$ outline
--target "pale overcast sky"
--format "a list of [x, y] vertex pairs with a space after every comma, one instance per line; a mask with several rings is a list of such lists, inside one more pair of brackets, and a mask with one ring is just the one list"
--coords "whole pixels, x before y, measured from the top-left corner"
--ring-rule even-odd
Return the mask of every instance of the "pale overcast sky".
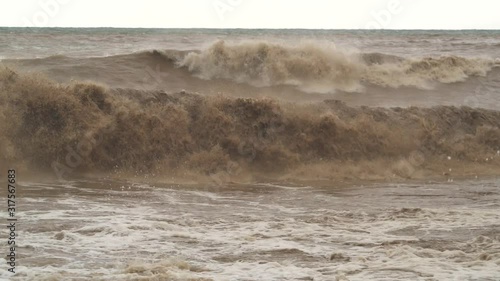
[[354, 29], [375, 28], [398, 29], [500, 29], [500, 1], [496, 0], [345, 0], [229, 0], [120, 0], [0, 0], [0, 26], [101, 27], [148, 27], [171, 28], [297, 28], [324, 29]]

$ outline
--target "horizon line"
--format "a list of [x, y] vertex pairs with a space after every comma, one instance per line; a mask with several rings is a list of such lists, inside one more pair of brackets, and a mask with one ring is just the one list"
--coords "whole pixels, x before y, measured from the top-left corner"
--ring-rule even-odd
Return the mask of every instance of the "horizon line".
[[421, 28], [404, 28], [400, 29], [394, 28], [367, 29], [363, 28], [302, 28], [298, 27], [284, 28], [258, 28], [236, 27], [227, 28], [213, 27], [127, 27], [105, 26], [101, 26], [97, 27], [93, 26], [87, 27], [61, 26], [47, 26], [43, 27], [33, 26], [0, 26], [0, 28], [21, 28], [56, 29], [125, 29], [192, 29], [199, 29], [222, 30], [340, 30], [363, 31], [500, 31], [500, 28], [476, 28], [454, 29]]

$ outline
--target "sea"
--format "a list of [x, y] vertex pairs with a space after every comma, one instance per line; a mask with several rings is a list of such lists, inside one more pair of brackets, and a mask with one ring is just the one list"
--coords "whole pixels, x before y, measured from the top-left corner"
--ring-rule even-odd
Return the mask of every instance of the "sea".
[[7, 227], [15, 217], [15, 231], [3, 226], [1, 240], [0, 280], [312, 280], [319, 281], [411, 280], [428, 281], [455, 280], [500, 281], [500, 30], [451, 30], [151, 29], [93, 28], [28, 28], [0, 27], [0, 172], [2, 205], [0, 219]]

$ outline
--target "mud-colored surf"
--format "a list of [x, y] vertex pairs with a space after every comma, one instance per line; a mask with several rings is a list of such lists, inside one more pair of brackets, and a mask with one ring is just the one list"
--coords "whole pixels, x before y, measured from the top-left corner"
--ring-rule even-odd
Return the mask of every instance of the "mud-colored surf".
[[11, 276], [6, 262], [0, 263], [0, 278], [16, 281], [47, 280], [131, 280], [152, 281], [165, 280], [192, 281], [227, 280], [360, 281], [411, 280], [424, 281], [459, 280], [496, 281], [500, 271], [499, 193], [500, 187], [497, 180], [486, 181], [482, 180], [437, 184], [388, 184], [339, 188], [283, 184], [230, 185], [226, 187], [210, 184], [200, 186], [159, 184], [143, 184], [99, 179], [94, 181], [85, 180], [65, 183], [43, 182], [24, 182], [19, 190], [23, 200], [23, 211], [20, 215], [20, 242], [18, 274]]
[[[93, 70], [101, 74], [95, 77], [111, 82], [116, 81], [125, 69], [118, 71], [121, 66], [128, 65], [127, 71], [143, 78], [150, 71], [164, 72], [156, 75], [167, 74], [177, 76], [182, 75], [187, 70], [190, 75], [206, 80], [223, 79], [237, 83], [243, 83], [258, 87], [289, 86], [307, 93], [333, 93], [337, 91], [352, 92], [365, 92], [367, 88], [375, 86], [391, 88], [412, 87], [419, 89], [433, 89], [438, 82], [446, 84], [464, 81], [474, 77], [485, 77], [492, 69], [500, 66], [498, 59], [481, 57], [464, 57], [455, 55], [404, 57], [379, 53], [365, 53], [339, 49], [333, 44], [317, 42], [303, 43], [296, 45], [254, 41], [235, 43], [227, 43], [223, 41], [218, 41], [204, 49], [193, 51], [169, 50], [157, 50], [105, 57], [83, 58], [74, 58], [62, 55], [55, 55], [38, 59], [4, 60], [9, 64], [36, 69], [62, 79], [80, 79]], [[193, 83], [197, 80], [184, 75], [184, 79], [188, 79]], [[140, 81], [136, 81], [136, 87], [141, 87]], [[122, 81], [121, 86], [127, 85], [127, 81]]]
[[430, 88], [433, 82], [448, 83], [463, 81], [470, 77], [477, 76], [483, 76], [495, 66], [495, 61], [484, 59], [470, 59], [454, 56], [415, 58], [406, 59], [401, 57], [386, 55], [378, 53], [350, 53], [338, 49], [333, 45], [317, 44], [319, 43], [300, 44], [293, 47], [289, 46], [262, 42], [251, 42], [234, 45], [227, 44], [223, 41], [219, 41], [200, 53], [190, 53], [177, 64], [187, 67], [191, 71], [206, 79], [221, 78], [229, 79], [261, 86], [280, 85], [294, 85], [307, 92], [331, 92], [338, 89], [349, 92], [359, 92], [364, 90], [363, 83], [386, 87], [396, 88], [403, 86], [411, 86], [419, 88]]
[[500, 112], [476, 108], [439, 106], [430, 108], [383, 108], [351, 107], [334, 100], [308, 104], [286, 103], [271, 99], [234, 98], [222, 96], [206, 96], [184, 92], [170, 93], [107, 88], [96, 84], [76, 82], [68, 84], [59, 84], [35, 75], [26, 75], [4, 68], [0, 74], [1, 135], [2, 163], [17, 163], [31, 169], [43, 169], [67, 176], [86, 172], [113, 173], [128, 173], [155, 176], [183, 176], [195, 174], [227, 179], [268, 175], [299, 178], [369, 178], [384, 179], [396, 177], [413, 178], [440, 176], [491, 174], [498, 173], [500, 166]]
[[[415, 280], [422, 281], [455, 280], [497, 281], [500, 274], [499, 190], [500, 160], [500, 47], [500, 31], [205, 30], [82, 28], [0, 28], [0, 171], [16, 169], [17, 267], [14, 276], [8, 270], [7, 256], [0, 260], [0, 280], [273, 280], [360, 281]], [[7, 188], [1, 188], [0, 197], [6, 198]], [[2, 219], [7, 220], [7, 211], [0, 213]]]

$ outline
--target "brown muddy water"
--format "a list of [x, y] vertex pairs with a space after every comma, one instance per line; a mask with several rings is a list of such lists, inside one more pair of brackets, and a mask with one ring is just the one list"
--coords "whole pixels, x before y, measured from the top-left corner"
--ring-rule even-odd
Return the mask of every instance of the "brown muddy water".
[[[0, 173], [14, 167], [19, 174], [16, 200], [17, 274], [10, 274], [6, 260], [8, 229], [2, 225], [0, 279], [17, 281], [102, 280], [246, 280], [384, 281], [401, 280], [434, 281], [451, 280], [500, 281], [500, 37], [500, 31], [423, 31], [141, 29], [90, 28], [0, 28]], [[87, 179], [59, 182], [25, 175], [43, 172], [66, 179], [88, 175]], [[4, 200], [0, 220], [7, 222], [6, 180], [0, 196]], [[177, 184], [153, 183], [152, 179], [167, 179]], [[359, 180], [376, 180], [380, 182], [361, 185]], [[347, 185], [338, 181], [346, 179], [358, 183]], [[144, 176], [139, 180], [131, 180], [130, 174]], [[228, 182], [246, 182], [251, 184], [222, 184]], [[184, 184], [186, 179], [200, 184]]]
[[445, 183], [356, 185], [348, 187], [324, 187], [272, 184], [213, 186], [149, 184], [103, 180], [81, 180], [62, 183], [46, 182], [22, 182], [18, 188], [18, 273], [12, 277], [5, 262], [1, 263], [1, 280], [351, 280], [500, 280], [500, 180], [494, 179]]

